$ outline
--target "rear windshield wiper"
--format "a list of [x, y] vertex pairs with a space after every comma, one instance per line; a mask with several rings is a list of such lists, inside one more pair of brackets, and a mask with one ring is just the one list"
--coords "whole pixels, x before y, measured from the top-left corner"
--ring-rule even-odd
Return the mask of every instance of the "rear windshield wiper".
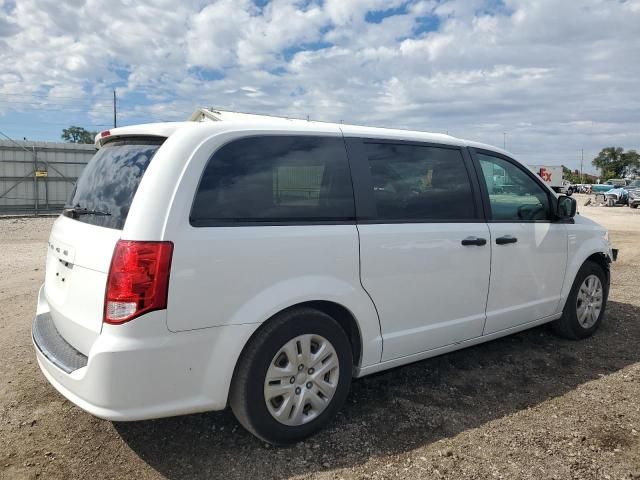
[[76, 218], [84, 215], [107, 216], [111, 216], [111, 214], [107, 211], [91, 210], [91, 209], [76, 207], [68, 207], [63, 210], [63, 214], [64, 214], [72, 218]]

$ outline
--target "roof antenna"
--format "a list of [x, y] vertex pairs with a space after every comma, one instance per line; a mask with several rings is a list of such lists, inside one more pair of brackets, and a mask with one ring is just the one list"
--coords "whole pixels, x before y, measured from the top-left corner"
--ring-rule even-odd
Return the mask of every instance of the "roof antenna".
[[309, 115], [307, 115], [307, 116], [307, 120], [309, 123], [310, 119]]

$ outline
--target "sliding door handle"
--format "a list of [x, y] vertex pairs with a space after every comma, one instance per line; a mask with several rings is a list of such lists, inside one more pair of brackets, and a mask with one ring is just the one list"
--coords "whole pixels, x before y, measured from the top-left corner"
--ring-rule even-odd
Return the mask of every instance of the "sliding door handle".
[[504, 235], [506, 236], [498, 237], [496, 240], [496, 244], [501, 245], [515, 243], [518, 241], [517, 238], [511, 235]]
[[487, 243], [486, 239], [472, 236], [462, 239], [461, 244], [464, 246], [471, 246], [473, 245], [478, 246], [482, 246], [486, 244]]

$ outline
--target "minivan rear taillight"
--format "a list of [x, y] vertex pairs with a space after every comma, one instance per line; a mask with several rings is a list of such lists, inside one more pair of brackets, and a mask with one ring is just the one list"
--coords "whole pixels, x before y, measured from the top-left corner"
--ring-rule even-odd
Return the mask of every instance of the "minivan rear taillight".
[[165, 309], [167, 305], [167, 301], [169, 278], [173, 248], [173, 242], [155, 242], [118, 240], [113, 255], [107, 280], [105, 299], [104, 322], [111, 324], [122, 324], [150, 311]]

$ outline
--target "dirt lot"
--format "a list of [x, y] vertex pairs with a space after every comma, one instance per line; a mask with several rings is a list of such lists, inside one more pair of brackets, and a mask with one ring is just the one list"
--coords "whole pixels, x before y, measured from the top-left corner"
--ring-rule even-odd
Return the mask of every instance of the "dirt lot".
[[621, 253], [613, 272], [613, 286], [606, 321], [594, 338], [580, 342], [561, 341], [543, 327], [483, 345], [355, 381], [347, 405], [330, 428], [314, 438], [287, 450], [270, 448], [242, 430], [229, 411], [142, 422], [117, 424], [96, 419], [69, 403], [48, 384], [37, 367], [30, 340], [30, 322], [35, 309], [35, 294], [43, 279], [44, 253], [51, 219], [0, 219], [0, 470], [0, 478], [240, 478], [245, 479], [268, 478], [425, 478], [640, 479], [640, 209], [580, 207], [581, 213], [606, 225]]

